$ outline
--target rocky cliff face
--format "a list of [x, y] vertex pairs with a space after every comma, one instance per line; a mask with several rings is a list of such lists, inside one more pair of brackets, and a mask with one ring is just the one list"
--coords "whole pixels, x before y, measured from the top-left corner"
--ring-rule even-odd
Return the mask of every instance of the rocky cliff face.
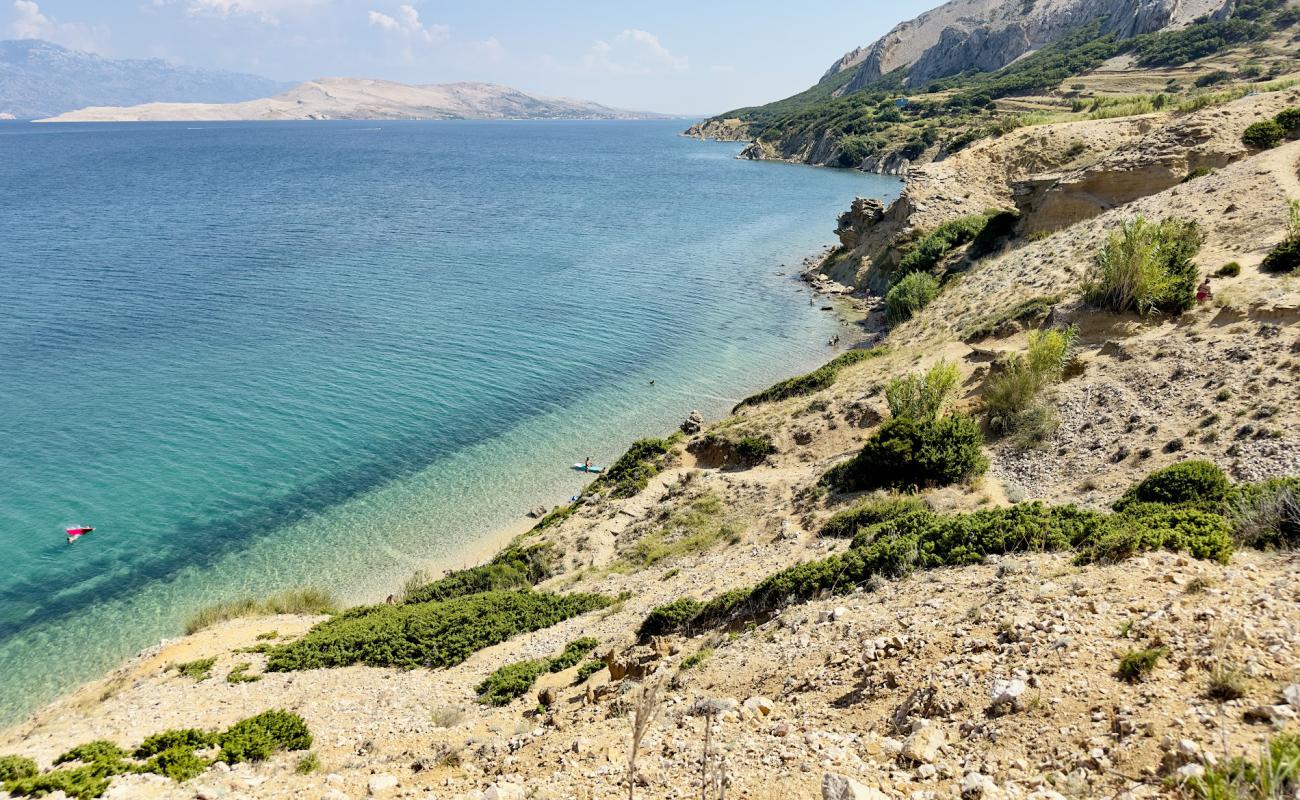
[[906, 68], [909, 85], [974, 69], [989, 71], [999, 69], [1025, 54], [1053, 42], [1072, 29], [1096, 19], [1105, 19], [1106, 31], [1125, 37], [1185, 24], [1202, 15], [1224, 13], [1234, 0], [954, 0], [900, 25], [869, 46], [853, 50], [837, 60], [823, 78], [828, 78], [848, 69], [855, 71], [841, 93], [856, 91], [895, 69]]

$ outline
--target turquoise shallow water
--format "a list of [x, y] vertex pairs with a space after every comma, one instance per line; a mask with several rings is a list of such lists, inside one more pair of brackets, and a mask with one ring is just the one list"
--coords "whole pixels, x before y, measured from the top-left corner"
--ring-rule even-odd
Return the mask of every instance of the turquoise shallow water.
[[[896, 181], [853, 173], [734, 160], [738, 145], [696, 142], [674, 136], [681, 123], [412, 123], [0, 126], [0, 559], [0, 722], [8, 721], [182, 627], [186, 616], [208, 602], [307, 583], [331, 587], [350, 602], [381, 598], [414, 569], [431, 562], [459, 563], [473, 542], [539, 503], [559, 503], [584, 483], [566, 466], [589, 455], [606, 464], [638, 436], [667, 432], [694, 407], [715, 418], [746, 393], [823, 361], [837, 324], [780, 272], [831, 240], [834, 217], [856, 195], [890, 196]], [[60, 529], [77, 521], [97, 526], [97, 532], [69, 547]]]

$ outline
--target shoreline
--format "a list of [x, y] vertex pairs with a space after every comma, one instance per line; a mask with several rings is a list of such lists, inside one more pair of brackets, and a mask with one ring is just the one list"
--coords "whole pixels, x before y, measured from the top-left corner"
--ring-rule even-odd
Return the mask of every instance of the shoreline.
[[[238, 643], [251, 637], [249, 627], [266, 628], [273, 620], [277, 630], [302, 633], [325, 617], [310, 615], [274, 615], [231, 618], [195, 633], [164, 638], [128, 656], [95, 678], [77, 685], [43, 703], [12, 723], [0, 727], [0, 740], [15, 738], [25, 728], [38, 726], [60, 711], [77, 711], [104, 700], [130, 681], [184, 658], [187, 652], [212, 650], [228, 640]], [[510, 522], [490, 529], [485, 533], [464, 543], [454, 556], [421, 561], [397, 581], [378, 584], [384, 588], [352, 598], [342, 608], [384, 603], [387, 596], [397, 596], [411, 576], [423, 571], [431, 580], [453, 571], [484, 564], [516, 539], [531, 530], [541, 519], [526, 511]], [[833, 290], [809, 278], [836, 249], [834, 245], [826, 245], [819, 251], [800, 260], [796, 271], [788, 271], [785, 264], [778, 265], [778, 274], [789, 276], [796, 293], [810, 292], [810, 302], [829, 302], [840, 328], [858, 327], [848, 341], [829, 347], [824, 344], [810, 349], [808, 355], [818, 365], [848, 350], [866, 345], [871, 337], [863, 334], [864, 313], [848, 287]], [[531, 499], [525, 506], [529, 508], [545, 508], [548, 512], [559, 506], [548, 496]], [[627, 444], [639, 437], [656, 434], [639, 430]]]

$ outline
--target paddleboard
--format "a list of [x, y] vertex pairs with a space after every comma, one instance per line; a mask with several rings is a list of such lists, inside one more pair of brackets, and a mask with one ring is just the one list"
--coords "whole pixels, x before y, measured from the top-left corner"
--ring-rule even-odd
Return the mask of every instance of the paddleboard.
[[571, 466], [575, 471], [591, 473], [592, 474], [598, 474], [603, 472], [603, 468], [598, 466], [594, 466], [587, 468], [581, 463], [576, 463]]

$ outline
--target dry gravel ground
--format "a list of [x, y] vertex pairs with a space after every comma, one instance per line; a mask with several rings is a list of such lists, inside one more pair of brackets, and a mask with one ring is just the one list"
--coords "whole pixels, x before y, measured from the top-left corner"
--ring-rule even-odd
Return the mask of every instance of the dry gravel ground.
[[[552, 712], [539, 712], [534, 692], [499, 710], [478, 706], [472, 688], [503, 663], [552, 655], [578, 636], [595, 636], [616, 669], [663, 670], [655, 717], [641, 748], [638, 797], [699, 797], [706, 715], [712, 713], [710, 772], [732, 798], [804, 798], [835, 797], [843, 775], [865, 786], [855, 798], [1142, 796], [1177, 793], [1165, 779], [1204, 760], [1253, 754], [1275, 729], [1295, 730], [1300, 678], [1300, 565], [1295, 553], [1238, 552], [1227, 567], [1159, 553], [1112, 566], [1074, 567], [1067, 555], [1031, 555], [924, 573], [847, 596], [794, 606], [756, 627], [632, 647], [634, 632], [650, 608], [686, 594], [704, 599], [846, 545], [815, 536], [825, 519], [849, 501], [811, 492], [826, 467], [852, 454], [886, 415], [882, 388], [889, 379], [945, 359], [959, 366], [962, 383], [957, 408], [978, 413], [980, 390], [993, 358], [1025, 348], [1026, 334], [1013, 326], [975, 344], [959, 341], [959, 332], [985, 315], [1040, 294], [1061, 294], [1052, 320], [1080, 325], [1078, 366], [1050, 397], [1063, 425], [1040, 451], [990, 443], [991, 473], [973, 484], [925, 493], [937, 510], [972, 509], [1031, 497], [1103, 507], [1151, 469], [1191, 456], [1213, 458], [1241, 480], [1300, 473], [1300, 278], [1260, 274], [1258, 260], [1284, 233], [1287, 197], [1300, 197], [1300, 143], [1290, 143], [982, 260], [917, 317], [890, 334], [888, 353], [847, 368], [827, 391], [746, 409], [713, 429], [769, 436], [779, 452], [752, 470], [719, 470], [684, 453], [635, 498], [591, 504], [545, 535], [565, 553], [564, 571], [545, 587], [630, 594], [616, 605], [479, 652], [457, 667], [440, 671], [351, 668], [265, 675], [257, 682], [228, 684], [224, 677], [241, 661], [261, 671], [263, 655], [234, 653], [268, 631], [296, 637], [316, 620], [290, 617], [239, 620], [157, 647], [0, 736], [0, 752], [33, 756], [44, 766], [69, 746], [102, 737], [130, 746], [165, 727], [217, 728], [275, 706], [299, 711], [312, 729], [321, 771], [297, 776], [298, 754], [279, 754], [263, 764], [214, 769], [183, 786], [147, 774], [118, 778], [109, 798], [354, 798], [372, 796], [481, 799], [623, 797], [632, 708], [646, 683], [598, 673], [584, 686], [572, 686], [574, 669], [539, 682], [559, 692]], [[1079, 305], [1080, 281], [1108, 231], [1137, 213], [1195, 218], [1209, 234], [1199, 262], [1207, 273], [1229, 259], [1243, 264], [1242, 276], [1216, 283], [1219, 301], [1173, 319], [1145, 320], [1091, 312]], [[719, 499], [738, 536], [637, 570], [619, 566], [620, 558], [684, 504], [707, 494]], [[1149, 680], [1131, 685], [1115, 675], [1125, 650], [1168, 648]], [[1246, 695], [1223, 703], [1206, 696], [1214, 668], [1240, 673]], [[167, 665], [216, 656], [212, 677], [197, 683]], [[688, 670], [682, 660], [706, 649], [712, 652]], [[1042, 129], [1047, 142], [1068, 142], [1059, 131]]]

